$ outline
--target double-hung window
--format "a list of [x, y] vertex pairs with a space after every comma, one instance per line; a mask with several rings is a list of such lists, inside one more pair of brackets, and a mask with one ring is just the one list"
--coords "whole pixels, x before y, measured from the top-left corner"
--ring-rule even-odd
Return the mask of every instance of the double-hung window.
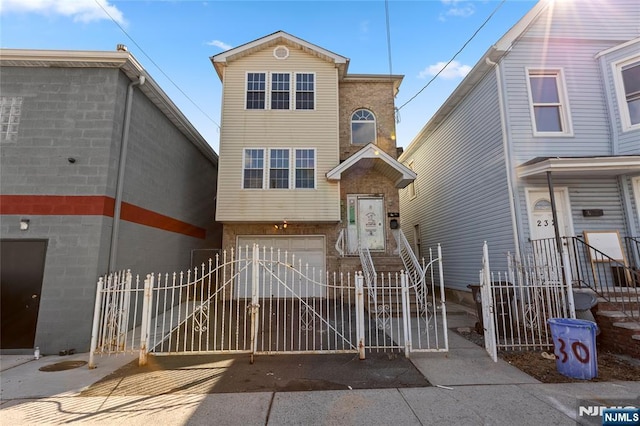
[[533, 119], [534, 134], [540, 136], [569, 135], [572, 133], [570, 122], [566, 97], [562, 80], [562, 73], [558, 70], [528, 70], [528, 79], [530, 95], [530, 106]]
[[289, 175], [290, 149], [271, 149], [269, 162], [270, 166], [269, 171], [269, 189], [285, 189], [289, 188]]
[[282, 109], [286, 110], [290, 109], [290, 73], [271, 73], [271, 109], [277, 110]]
[[266, 73], [247, 73], [247, 81], [246, 104], [246, 109], [265, 109], [266, 76]]
[[264, 149], [244, 149], [243, 182], [243, 188], [248, 189], [262, 189], [264, 180]]
[[616, 79], [616, 83], [619, 100], [619, 105], [623, 126], [623, 130], [628, 130], [640, 128], [640, 58], [636, 57], [622, 62], [615, 65]]
[[313, 110], [315, 102], [315, 88], [314, 79], [315, 75], [312, 73], [296, 73], [296, 110]]
[[295, 188], [315, 188], [315, 149], [295, 149]]

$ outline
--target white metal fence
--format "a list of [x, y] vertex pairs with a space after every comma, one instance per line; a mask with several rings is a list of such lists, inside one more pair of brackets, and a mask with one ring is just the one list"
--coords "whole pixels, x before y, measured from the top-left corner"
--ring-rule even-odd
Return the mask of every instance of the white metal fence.
[[380, 275], [375, 280], [374, 297], [368, 296], [362, 273], [352, 275], [323, 272], [307, 266], [286, 252], [254, 246], [222, 253], [199, 267], [184, 272], [168, 274], [150, 274], [143, 280], [127, 271], [103, 276], [98, 280], [92, 337], [90, 367], [95, 366], [94, 355], [139, 351], [141, 364], [145, 364], [147, 354], [237, 353], [262, 354], [289, 353], [359, 353], [362, 359], [366, 350], [404, 351], [407, 356], [413, 351], [446, 351], [448, 347], [441, 255], [430, 260], [430, 310], [418, 310], [418, 290], [410, 284], [404, 272]]
[[551, 264], [539, 265], [532, 259], [517, 259], [509, 254], [507, 271], [491, 271], [489, 261], [487, 243], [483, 248], [482, 268], [480, 275], [484, 338], [487, 351], [495, 362], [498, 350], [544, 350], [552, 348], [553, 342], [547, 321], [551, 318], [575, 318], [570, 268], [562, 268], [562, 264], [569, 265], [568, 258], [562, 263], [558, 261]]

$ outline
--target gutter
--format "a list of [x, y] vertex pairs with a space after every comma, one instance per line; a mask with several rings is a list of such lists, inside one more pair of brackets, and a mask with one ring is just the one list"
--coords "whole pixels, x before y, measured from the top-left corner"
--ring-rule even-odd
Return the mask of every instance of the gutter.
[[120, 152], [120, 157], [118, 165], [118, 173], [113, 221], [108, 270], [110, 272], [114, 272], [116, 263], [117, 253], [117, 246], [121, 213], [122, 198], [123, 194], [125, 169], [129, 135], [129, 130], [131, 118], [131, 110], [134, 87], [138, 85], [144, 85], [146, 80], [145, 76], [140, 76], [137, 81], [132, 81], [128, 86], [126, 96], [126, 100], [124, 116], [124, 122], [122, 134], [122, 140]]

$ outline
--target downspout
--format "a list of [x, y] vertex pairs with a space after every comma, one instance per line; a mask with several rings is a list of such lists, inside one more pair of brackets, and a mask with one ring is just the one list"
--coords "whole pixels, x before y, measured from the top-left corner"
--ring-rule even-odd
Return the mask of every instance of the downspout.
[[503, 149], [505, 160], [505, 165], [507, 177], [507, 182], [509, 197], [509, 206], [513, 232], [515, 255], [518, 260], [520, 257], [520, 250], [519, 231], [517, 211], [516, 200], [516, 195], [514, 191], [513, 179], [512, 158], [511, 154], [509, 132], [506, 121], [506, 116], [503, 96], [504, 92], [502, 86], [501, 70], [498, 62], [493, 62], [487, 57], [485, 60], [487, 64], [495, 68], [497, 83], [499, 106], [503, 144]]
[[129, 135], [129, 130], [131, 118], [131, 109], [134, 86], [145, 84], [145, 76], [140, 76], [138, 80], [130, 83], [127, 88], [122, 135], [122, 139], [118, 167], [118, 172], [113, 221], [110, 249], [108, 272], [114, 272], [116, 263], [119, 228], [121, 212], [122, 199], [124, 184], [125, 166], [127, 155], [127, 150]]

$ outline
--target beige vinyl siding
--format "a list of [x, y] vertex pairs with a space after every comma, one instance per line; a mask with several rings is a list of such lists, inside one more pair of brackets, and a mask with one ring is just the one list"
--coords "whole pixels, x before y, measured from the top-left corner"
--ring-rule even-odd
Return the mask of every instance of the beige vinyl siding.
[[[324, 174], [339, 164], [338, 151], [338, 113], [337, 70], [334, 64], [292, 47], [287, 60], [278, 60], [273, 55], [273, 46], [263, 50], [229, 63], [225, 71], [224, 86], [217, 213], [216, 219], [225, 222], [256, 221], [338, 221], [340, 217], [339, 202], [339, 184], [327, 182]], [[242, 189], [243, 167], [242, 161], [244, 148], [316, 148], [316, 164], [315, 189], [276, 189], [248, 190]], [[265, 72], [269, 86], [269, 72], [315, 73], [315, 110], [245, 110], [245, 89], [247, 72]], [[291, 83], [292, 92], [291, 101], [294, 107], [295, 74], [292, 74]], [[267, 90], [266, 103], [270, 102]]]

